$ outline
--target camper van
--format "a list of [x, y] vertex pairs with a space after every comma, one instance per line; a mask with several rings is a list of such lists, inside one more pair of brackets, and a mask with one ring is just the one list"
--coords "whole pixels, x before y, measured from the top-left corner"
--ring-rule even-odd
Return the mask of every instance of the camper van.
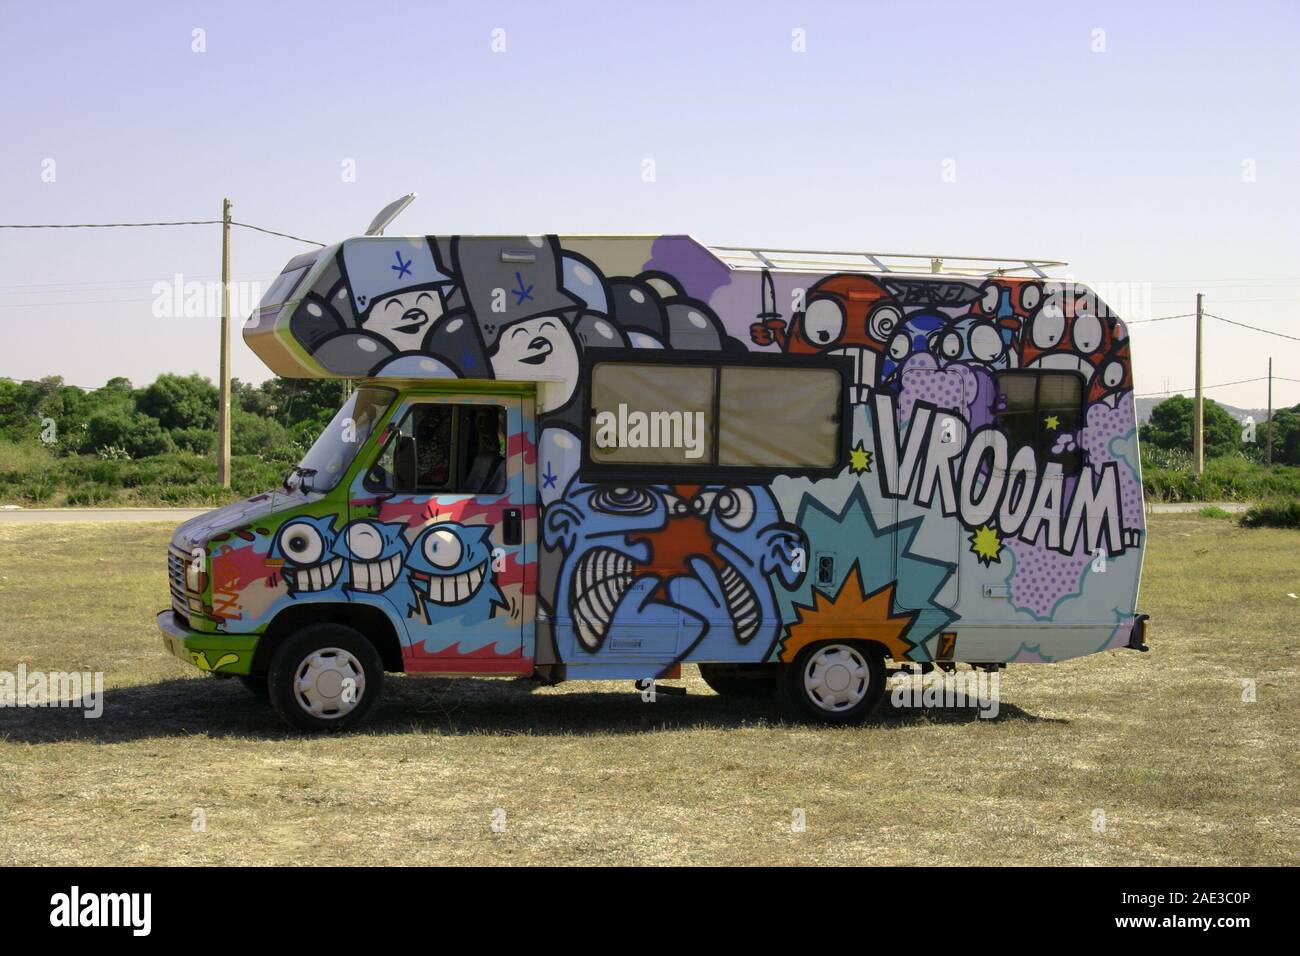
[[1045, 664], [1121, 647], [1146, 651], [1146, 616], [1136, 611], [1145, 534], [1129, 335], [1124, 323], [1084, 284], [1049, 277], [1060, 262], [712, 247], [687, 236], [364, 236], [291, 259], [243, 328], [245, 341], [276, 375], [351, 381], [349, 398], [280, 487], [183, 523], [168, 548], [171, 606], [157, 616], [166, 650], [209, 673], [236, 676], [297, 729], [328, 730], [355, 726], [377, 704], [387, 673], [649, 681], [677, 678], [691, 664], [717, 694], [779, 699], [799, 717], [837, 725], [863, 720], [880, 700], [890, 673]]

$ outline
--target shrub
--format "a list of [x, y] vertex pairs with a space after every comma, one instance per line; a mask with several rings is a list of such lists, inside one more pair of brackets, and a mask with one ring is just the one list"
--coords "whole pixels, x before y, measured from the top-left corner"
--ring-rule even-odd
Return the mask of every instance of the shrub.
[[71, 506], [96, 506], [110, 502], [116, 497], [116, 489], [107, 485], [93, 483], [76, 488], [68, 494], [66, 503]]
[[1251, 507], [1242, 517], [1240, 521], [1241, 526], [1249, 528], [1270, 527], [1294, 529], [1300, 529], [1300, 498], [1288, 498], [1265, 501]]
[[215, 453], [217, 444], [217, 434], [215, 430], [195, 427], [172, 429], [169, 433], [177, 449], [183, 451], [203, 456], [209, 456]]
[[296, 461], [299, 456], [295, 455], [288, 431], [278, 422], [271, 418], [264, 417], [236, 408], [232, 413], [232, 425], [231, 446], [232, 455], [252, 455], [264, 458], [279, 460], [291, 458]]
[[91, 447], [99, 449], [111, 446], [125, 449], [132, 458], [141, 458], [161, 454], [174, 448], [172, 441], [156, 419], [138, 412], [129, 413], [115, 409], [110, 411], [94, 414], [87, 424], [87, 441]]

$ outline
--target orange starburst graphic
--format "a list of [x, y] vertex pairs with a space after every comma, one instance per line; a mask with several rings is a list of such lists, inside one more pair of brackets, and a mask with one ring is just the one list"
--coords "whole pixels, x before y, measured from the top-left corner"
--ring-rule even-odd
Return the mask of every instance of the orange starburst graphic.
[[836, 595], [829, 599], [814, 587], [812, 606], [796, 604], [797, 621], [787, 626], [779, 657], [784, 662], [791, 662], [802, 648], [813, 642], [834, 638], [857, 637], [877, 641], [884, 646], [895, 660], [907, 660], [907, 653], [915, 646], [904, 637], [919, 612], [892, 613], [896, 582], [891, 582], [869, 594], [865, 593], [858, 564], [855, 560]]

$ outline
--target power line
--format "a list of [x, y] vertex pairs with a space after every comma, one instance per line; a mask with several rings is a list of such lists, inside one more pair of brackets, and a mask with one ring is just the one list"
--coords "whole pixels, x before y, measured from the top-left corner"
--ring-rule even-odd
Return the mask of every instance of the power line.
[[[1300, 336], [1296, 336], [1247, 324], [1212, 313], [1204, 312], [1205, 316], [1213, 318], [1228, 324], [1294, 341], [1300, 341]], [[1148, 319], [1128, 321], [1127, 325], [1136, 325], [1184, 318], [1195, 317], [1195, 312], [1175, 315], [1163, 316]]]
[[[0, 224], [0, 229], [72, 229], [95, 228], [131, 228], [223, 224], [223, 220], [186, 220], [178, 221], [54, 224]], [[231, 224], [263, 233], [318, 246], [324, 248], [325, 244], [289, 234], [268, 229], [254, 225], [231, 220]]]
[[166, 226], [220, 224], [222, 220], [193, 220], [189, 221], [122, 222], [118, 223], [43, 224], [0, 224], [0, 228], [9, 229], [68, 229], [91, 228], [138, 228], [143, 227]]
[[1219, 320], [1228, 324], [1271, 335], [1295, 341], [1300, 341], [1300, 337], [1295, 336], [1284, 333], [1253, 326], [1233, 320], [1214, 314], [1206, 312], [1205, 315]]
[[290, 239], [324, 248], [326, 244], [285, 233], [278, 232], [253, 225], [232, 220], [231, 224], [271, 235]]
[[[1267, 380], [1268, 376], [1261, 376], [1255, 378], [1226, 383], [1222, 383], [1214, 385], [1202, 386], [1203, 390], [1207, 389], [1227, 387], [1237, 385], [1250, 383]], [[1168, 394], [1171, 392], [1182, 392], [1195, 390], [1195, 385], [1177, 389], [1167, 389], [1155, 392], [1147, 393], [1135, 394], [1134, 398], [1151, 397]], [[1273, 378], [1278, 379], [1278, 375]]]
[[1169, 315], [1140, 320], [1134, 320], [1126, 322], [1127, 325], [1137, 325], [1183, 318], [1193, 317], [1197, 313], [1183, 313], [1185, 314]]

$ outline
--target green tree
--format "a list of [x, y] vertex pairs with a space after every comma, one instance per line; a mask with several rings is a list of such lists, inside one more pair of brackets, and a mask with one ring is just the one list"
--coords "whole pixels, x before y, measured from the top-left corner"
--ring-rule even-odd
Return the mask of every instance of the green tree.
[[233, 455], [258, 455], [269, 460], [296, 461], [300, 456], [292, 444], [287, 429], [274, 419], [257, 415], [242, 409], [234, 409], [232, 413], [232, 434], [231, 447]]
[[98, 450], [108, 447], [124, 448], [132, 458], [144, 458], [174, 450], [174, 442], [156, 419], [140, 412], [126, 412], [119, 408], [93, 414], [87, 423], [87, 445], [89, 450]]
[[[1194, 399], [1180, 395], [1171, 397], [1153, 408], [1149, 422], [1140, 428], [1140, 440], [1164, 449], [1192, 452], [1194, 407]], [[1205, 400], [1203, 414], [1205, 451], [1206, 457], [1218, 457], [1242, 450], [1241, 426], [1222, 406], [1211, 400]]]
[[136, 403], [137, 410], [156, 419], [163, 429], [216, 428], [219, 398], [217, 389], [210, 381], [196, 374], [186, 375], [162, 374], [139, 394]]
[[[1300, 404], [1289, 408], [1279, 409], [1274, 412], [1272, 425], [1273, 435], [1273, 462], [1277, 464], [1300, 465]], [[1252, 457], [1260, 461], [1267, 460], [1268, 438], [1270, 427], [1269, 422], [1262, 422], [1257, 431], [1256, 444], [1252, 449]]]

